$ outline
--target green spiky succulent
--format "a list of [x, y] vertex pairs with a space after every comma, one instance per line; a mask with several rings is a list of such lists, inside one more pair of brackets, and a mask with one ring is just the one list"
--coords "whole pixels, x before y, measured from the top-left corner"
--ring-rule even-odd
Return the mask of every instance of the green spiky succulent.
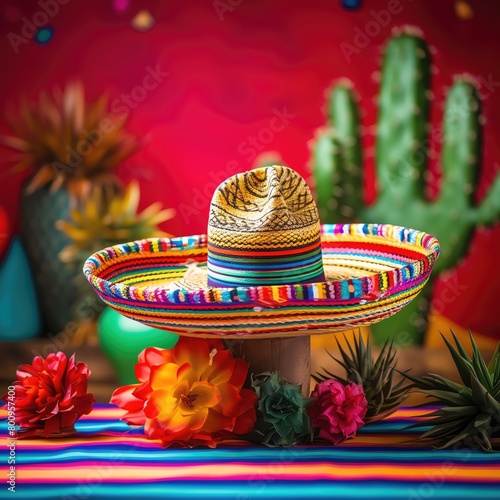
[[407, 378], [412, 382], [411, 387], [426, 394], [442, 407], [427, 415], [428, 419], [413, 426], [418, 427], [431, 426], [431, 429], [423, 433], [420, 437], [441, 449], [455, 446], [460, 447], [480, 448], [486, 451], [500, 451], [500, 341], [488, 366], [469, 332], [472, 348], [472, 359], [468, 354], [453, 331], [452, 333], [456, 347], [442, 335], [452, 357], [463, 384], [454, 382], [436, 374], [429, 374], [417, 379], [406, 374]]
[[404, 377], [395, 383], [394, 376], [398, 373], [396, 369], [397, 362], [396, 358], [397, 352], [392, 340], [386, 340], [379, 355], [374, 361], [369, 337], [365, 345], [361, 332], [357, 336], [353, 336], [354, 347], [349, 343], [344, 335], [349, 352], [342, 348], [337, 338], [336, 340], [342, 359], [337, 358], [327, 351], [328, 355], [336, 362], [343, 367], [346, 373], [347, 380], [323, 368], [323, 372], [312, 376], [316, 381], [320, 382], [327, 379], [334, 379], [342, 383], [353, 382], [363, 386], [368, 405], [365, 423], [375, 422], [382, 419], [395, 412], [408, 396], [409, 386], [404, 386]]
[[[108, 111], [108, 98], [104, 95], [94, 101], [86, 101], [83, 82], [71, 82], [63, 89], [55, 88], [52, 94], [43, 91], [37, 104], [25, 102], [21, 104], [18, 117], [12, 118], [8, 116], [13, 136], [0, 136], [0, 142], [19, 153], [19, 159], [12, 172], [31, 169], [35, 172], [26, 185], [27, 194], [32, 194], [45, 185], [50, 185], [52, 194], [64, 185], [73, 201], [85, 201], [92, 187], [107, 186], [119, 184], [113, 172], [114, 168], [134, 153], [139, 148], [139, 141], [123, 129], [126, 122]], [[105, 134], [102, 127], [108, 122]]]
[[59, 256], [60, 260], [69, 264], [82, 264], [89, 255], [103, 248], [121, 243], [145, 238], [170, 236], [159, 229], [159, 224], [173, 217], [175, 210], [171, 209], [161, 209], [161, 203], [157, 202], [147, 208], [143, 212], [138, 213], [140, 194], [139, 183], [133, 179], [123, 192], [114, 192], [110, 194], [99, 188], [95, 188], [83, 205], [80, 210], [75, 209], [71, 211], [71, 221], [58, 220], [55, 226], [62, 231], [72, 240], [72, 244], [63, 249]]

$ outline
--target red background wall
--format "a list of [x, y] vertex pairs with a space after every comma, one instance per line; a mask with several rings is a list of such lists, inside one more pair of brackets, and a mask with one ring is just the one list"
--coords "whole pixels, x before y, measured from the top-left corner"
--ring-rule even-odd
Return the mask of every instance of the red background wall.
[[[323, 102], [325, 89], [334, 79], [344, 76], [352, 80], [361, 96], [367, 148], [372, 148], [376, 109], [374, 99], [379, 85], [371, 75], [379, 69], [381, 47], [395, 26], [411, 24], [420, 28], [431, 46], [435, 46], [433, 88], [435, 99], [431, 117], [434, 126], [441, 124], [443, 95], [454, 74], [468, 72], [491, 84], [483, 87], [485, 116], [484, 143], [485, 150], [477, 199], [481, 199], [499, 167], [500, 95], [500, 75], [497, 62], [500, 49], [500, 4], [495, 1], [469, 1], [474, 17], [463, 21], [455, 15], [453, 0], [400, 1], [397, 10], [375, 36], [369, 36], [368, 45], [347, 59], [340, 43], [354, 44], [356, 32], [369, 30], [367, 23], [396, 0], [366, 0], [359, 11], [346, 11], [336, 0], [275, 1], [221, 0], [230, 7], [221, 20], [212, 1], [132, 1], [128, 12], [115, 13], [111, 0], [68, 1], [49, 21], [55, 32], [52, 41], [42, 46], [32, 40], [13, 49], [8, 33], [22, 34], [22, 15], [31, 20], [41, 6], [35, 1], [4, 0], [0, 8], [0, 54], [4, 69], [0, 84], [0, 109], [11, 110], [23, 95], [35, 100], [41, 90], [79, 78], [84, 81], [90, 99], [105, 91], [113, 102], [142, 84], [150, 66], [169, 74], [129, 110], [128, 130], [143, 138], [144, 147], [118, 169], [123, 179], [137, 178], [141, 181], [142, 207], [159, 200], [179, 211], [175, 219], [165, 224], [165, 230], [178, 235], [205, 232], [209, 195], [215, 187], [215, 179], [222, 180], [234, 172], [250, 169], [256, 149], [249, 145], [249, 138], [260, 133], [266, 149], [279, 151], [286, 163], [308, 177], [309, 142], [318, 126], [324, 125]], [[458, 324], [500, 339], [496, 310], [500, 273], [497, 261], [500, 245], [500, 228], [476, 233], [466, 262], [440, 282], [435, 293], [440, 297], [453, 297], [442, 308], [443, 313]], [[15, 231], [19, 191], [26, 174], [6, 175], [10, 152], [1, 150], [0, 204], [6, 208]], [[130, 20], [142, 7], [150, 10], [157, 22], [149, 32], [141, 33], [130, 27]], [[294, 116], [284, 128], [271, 137], [260, 131], [269, 126], [275, 108]], [[373, 160], [367, 159], [367, 184], [373, 181]], [[366, 190], [368, 202], [375, 196], [373, 189]], [[432, 161], [431, 169], [439, 171], [438, 161]], [[123, 104], [117, 103], [114, 110], [123, 112]], [[2, 119], [0, 132], [8, 131]]]

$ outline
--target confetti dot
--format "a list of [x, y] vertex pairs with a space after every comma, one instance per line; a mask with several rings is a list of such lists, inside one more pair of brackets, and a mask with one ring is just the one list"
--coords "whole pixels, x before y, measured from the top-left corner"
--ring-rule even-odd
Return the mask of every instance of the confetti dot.
[[132, 19], [131, 23], [132, 27], [139, 31], [144, 32], [149, 30], [153, 27], [155, 23], [155, 19], [149, 11], [145, 10], [142, 10]]
[[47, 26], [39, 29], [35, 35], [35, 40], [40, 44], [46, 44], [52, 40], [54, 33], [54, 31], [52, 27], [47, 27]]
[[342, 0], [342, 2], [341, 3], [343, 8], [350, 10], [354, 10], [360, 8], [362, 4], [362, 0]]
[[123, 13], [127, 11], [129, 9], [130, 5], [130, 0], [113, 0], [113, 7], [115, 11], [119, 13]]
[[474, 14], [473, 15], [473, 11], [471, 7], [466, 1], [462, 0], [459, 0], [455, 2], [455, 13], [459, 19], [464, 20], [468, 20], [472, 18]]

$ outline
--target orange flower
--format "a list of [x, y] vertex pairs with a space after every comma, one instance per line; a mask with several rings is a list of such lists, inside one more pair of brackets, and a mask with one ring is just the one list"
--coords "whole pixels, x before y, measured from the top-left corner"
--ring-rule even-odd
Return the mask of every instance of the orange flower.
[[161, 440], [164, 446], [175, 444], [189, 446], [206, 445], [212, 447], [227, 433], [244, 434], [252, 430], [256, 417], [257, 396], [252, 390], [242, 389], [248, 370], [248, 363], [240, 358], [234, 359], [231, 352], [225, 349], [222, 342], [181, 337], [175, 347], [170, 350], [147, 348], [139, 356], [139, 362], [136, 366], [136, 376], [140, 383], [119, 388], [113, 394], [111, 401], [127, 411], [123, 419], [130, 424], [143, 425], [149, 438]]

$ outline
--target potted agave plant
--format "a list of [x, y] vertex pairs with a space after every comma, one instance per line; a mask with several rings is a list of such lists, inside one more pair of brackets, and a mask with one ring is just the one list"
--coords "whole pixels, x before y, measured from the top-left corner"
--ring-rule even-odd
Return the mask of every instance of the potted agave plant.
[[69, 220], [70, 211], [81, 206], [93, 191], [99, 190], [119, 192], [120, 184], [114, 173], [114, 168], [138, 149], [138, 140], [124, 131], [124, 120], [108, 111], [108, 98], [103, 96], [92, 102], [85, 102], [83, 84], [70, 82], [64, 89], [56, 89], [51, 93], [41, 93], [38, 103], [22, 103], [17, 116], [8, 120], [13, 134], [1, 140], [5, 145], [18, 152], [19, 160], [11, 171], [31, 170], [31, 174], [24, 186], [21, 197], [20, 232], [35, 278], [36, 286], [46, 330], [53, 333], [60, 333], [72, 318], [77, 292], [77, 284], [74, 278], [82, 271], [76, 267], [62, 265], [57, 255], [72, 242], [66, 233], [58, 230], [55, 226], [57, 220]]
[[78, 307], [74, 308], [73, 318], [78, 324], [74, 337], [75, 343], [92, 342], [96, 339], [95, 332], [97, 313], [105, 306], [95, 295], [81, 272], [84, 261], [93, 253], [106, 247], [126, 242], [145, 238], [171, 236], [158, 228], [159, 224], [173, 217], [175, 209], [162, 209], [162, 203], [156, 202], [139, 213], [140, 190], [138, 182], [134, 180], [122, 191], [94, 187], [86, 200], [70, 211], [70, 220], [58, 220], [55, 225], [68, 239], [70, 243], [59, 252], [59, 259], [69, 267], [78, 269], [77, 292], [77, 302]]
[[[175, 211], [171, 209], [162, 209], [161, 203], [154, 203], [139, 213], [138, 209], [140, 197], [139, 183], [133, 180], [122, 192], [107, 189], [93, 188], [90, 195], [78, 209], [71, 209], [70, 221], [60, 220], [55, 225], [67, 236], [71, 243], [60, 252], [59, 257], [66, 265], [78, 268], [79, 272], [78, 289], [78, 306], [74, 313], [77, 327], [73, 337], [73, 344], [96, 344], [98, 339], [102, 349], [110, 361], [121, 383], [130, 383], [135, 381], [134, 368], [139, 353], [146, 347], [153, 346], [170, 349], [177, 341], [177, 335], [146, 326], [124, 317], [101, 302], [89, 286], [80, 270], [84, 261], [91, 254], [103, 248], [125, 242], [152, 237], [171, 236], [159, 230], [159, 224], [173, 217]], [[101, 312], [97, 321], [97, 311]]]

